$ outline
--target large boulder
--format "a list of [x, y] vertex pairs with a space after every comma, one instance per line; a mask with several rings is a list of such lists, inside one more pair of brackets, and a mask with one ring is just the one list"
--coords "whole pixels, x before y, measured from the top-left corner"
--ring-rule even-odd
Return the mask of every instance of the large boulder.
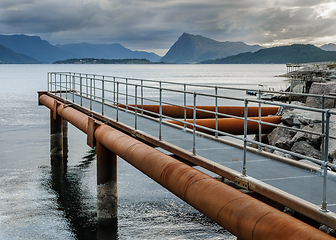
[[[321, 138], [322, 128], [321, 124], [316, 124], [312, 125], [308, 125], [303, 127], [302, 130], [303, 130], [316, 133], [317, 134], [312, 134], [298, 131], [294, 136], [292, 139], [292, 142], [304, 141], [308, 141], [310, 143], [314, 146], [314, 148], [320, 149], [321, 142]], [[320, 135], [317, 135], [318, 134]]]
[[[328, 95], [331, 93], [335, 93], [336, 91], [336, 83], [334, 82], [322, 83], [314, 82], [314, 84], [313, 82], [309, 91], [310, 94], [324, 95]], [[322, 101], [320, 97], [307, 97], [306, 102], [306, 106], [309, 107], [318, 108], [322, 108]], [[324, 107], [327, 108], [333, 108], [335, 105], [335, 100], [331, 99], [325, 99], [324, 102]]]
[[299, 109], [285, 109], [282, 116], [281, 120], [285, 125], [290, 126], [295, 126], [300, 127], [306, 125], [314, 124], [316, 123], [320, 123], [322, 118], [322, 113], [314, 112], [310, 112]]
[[[332, 159], [332, 161], [335, 157], [336, 159], [336, 139], [330, 138], [329, 137], [328, 148], [328, 157]], [[330, 127], [329, 130], [329, 136], [331, 136], [336, 137], [336, 128], [334, 127]]]
[[322, 153], [318, 150], [314, 148], [314, 146], [309, 143], [305, 141], [299, 141], [294, 143], [291, 149], [291, 151], [299, 154], [317, 159], [321, 160], [322, 158]]
[[292, 142], [291, 138], [285, 137], [280, 137], [275, 143], [274, 145], [279, 148], [287, 150], [291, 150], [292, 144], [293, 146], [293, 140]]
[[[275, 146], [275, 143], [281, 138], [286, 138], [290, 140], [296, 133], [296, 131], [287, 129], [280, 127], [276, 127], [278, 128], [274, 128], [271, 133], [267, 135], [269, 145]], [[286, 126], [282, 123], [280, 123], [279, 126]], [[280, 140], [283, 141], [284, 141], [284, 139]]]

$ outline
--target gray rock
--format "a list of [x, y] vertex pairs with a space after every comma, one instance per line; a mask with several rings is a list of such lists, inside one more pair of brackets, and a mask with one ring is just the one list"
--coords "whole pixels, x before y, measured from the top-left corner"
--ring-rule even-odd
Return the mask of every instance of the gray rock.
[[275, 143], [274, 145], [279, 148], [287, 150], [291, 150], [291, 148], [294, 142], [290, 139], [292, 138], [284, 137], [280, 137]]
[[[305, 141], [307, 141], [311, 143], [315, 148], [320, 149], [321, 141], [321, 136], [319, 135], [306, 133], [304, 132], [297, 132], [293, 138], [292, 137], [292, 142]], [[309, 131], [321, 134], [322, 130], [322, 128], [321, 124], [317, 124], [309, 126], [305, 126], [301, 129], [304, 130]]]
[[[293, 130], [291, 130], [285, 129], [281, 127], [276, 127], [278, 128], [273, 129], [273, 131], [267, 136], [269, 144], [275, 146], [275, 143], [282, 137], [284, 137], [290, 139], [297, 133]], [[282, 123], [280, 123], [279, 126], [286, 126]]]
[[[328, 148], [328, 157], [332, 159], [336, 158], [336, 139], [330, 138], [329, 137]], [[336, 136], [336, 128], [334, 127], [330, 127], [329, 130], [329, 135], [334, 136]]]
[[313, 147], [314, 146], [305, 141], [299, 141], [294, 143], [291, 149], [291, 151], [302, 155], [311, 157], [317, 159], [322, 159], [321, 154], [321, 152]]
[[[331, 93], [335, 93], [336, 91], [336, 83], [334, 82], [324, 83], [320, 83], [314, 82], [311, 86], [309, 93], [311, 94], [324, 95], [328, 95]], [[321, 98], [317, 97], [307, 97], [306, 102], [306, 106], [309, 107], [318, 108], [322, 108], [322, 102]], [[335, 104], [335, 100], [331, 99], [325, 99], [324, 107], [327, 108], [333, 108]]]

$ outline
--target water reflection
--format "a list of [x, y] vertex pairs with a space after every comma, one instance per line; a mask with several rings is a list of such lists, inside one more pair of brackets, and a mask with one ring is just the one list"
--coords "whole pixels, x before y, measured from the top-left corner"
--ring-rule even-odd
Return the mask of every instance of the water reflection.
[[94, 239], [103, 240], [118, 239], [117, 228], [117, 221], [103, 222], [97, 222], [97, 217], [96, 206], [91, 203], [96, 203], [91, 194], [82, 187], [82, 179], [84, 176], [85, 171], [92, 167], [92, 164], [95, 164], [96, 154], [95, 149], [90, 149], [83, 158], [82, 162], [76, 166], [72, 167], [67, 167], [67, 159], [51, 159], [51, 173], [50, 178], [47, 183], [47, 187], [55, 193], [57, 200], [58, 210], [63, 212], [65, 220], [68, 223], [69, 227], [76, 239]]

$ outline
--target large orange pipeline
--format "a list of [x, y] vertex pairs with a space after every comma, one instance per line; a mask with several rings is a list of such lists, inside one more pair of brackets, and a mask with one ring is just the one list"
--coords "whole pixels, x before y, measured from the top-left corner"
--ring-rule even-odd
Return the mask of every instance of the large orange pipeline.
[[96, 139], [107, 148], [118, 155], [183, 200], [222, 226], [240, 239], [276, 240], [334, 239], [334, 238], [292, 217], [221, 182], [143, 143], [123, 133], [104, 124], [96, 130], [95, 135]]
[[[221, 118], [217, 119], [218, 123], [218, 130], [224, 132], [236, 135], [244, 135], [244, 120], [232, 118]], [[196, 125], [198, 125], [213, 129], [216, 129], [216, 119], [196, 119]], [[247, 121], [247, 134], [259, 134], [259, 124], [256, 122]], [[261, 121], [275, 124], [279, 124], [281, 121], [281, 116], [273, 116], [271, 117], [261, 117]], [[262, 134], [269, 133], [274, 129], [274, 127], [266, 124], [261, 124]], [[166, 121], [180, 126], [184, 126], [184, 123], [173, 120]], [[213, 132], [205, 130], [201, 128], [196, 127], [196, 130], [210, 134], [214, 134]], [[255, 120], [259, 120], [259, 117], [251, 117], [250, 119]], [[186, 122], [193, 123], [193, 119], [187, 119]], [[188, 128], [192, 129], [194, 126], [187, 124]]]
[[[96, 140], [111, 151], [118, 155], [154, 180], [222, 226], [240, 239], [245, 240], [250, 240], [254, 239], [263, 240], [267, 240], [271, 239], [278, 240], [299, 240], [335, 239], [307, 224], [302, 222], [259, 201], [177, 160], [121, 132], [105, 124], [96, 129], [95, 134]], [[88, 122], [88, 116], [74, 109], [61, 104], [57, 108], [57, 113], [62, 117], [72, 123], [82, 131], [87, 130]], [[39, 99], [41, 103], [53, 110], [55, 100], [43, 94]], [[75, 120], [73, 116], [80, 120]]]
[[[87, 133], [88, 125], [88, 116], [74, 109], [63, 104], [59, 104], [57, 107], [57, 113], [63, 118], [78, 128], [85, 133]], [[39, 102], [44, 105], [48, 107], [49, 109], [54, 110], [54, 105], [56, 100], [46, 95], [43, 95], [39, 97]]]
[[[162, 114], [174, 118], [184, 118], [184, 108], [179, 106], [167, 105], [162, 105]], [[217, 106], [217, 112], [220, 113], [225, 114], [242, 117], [244, 116], [244, 107], [236, 106]], [[159, 114], [160, 110], [160, 106], [158, 105], [143, 105], [137, 105], [138, 111], [143, 108], [144, 110]], [[261, 107], [261, 116], [275, 115], [278, 111], [279, 107]], [[203, 118], [215, 118], [215, 114], [196, 110], [196, 118], [200, 119]], [[248, 107], [248, 117], [255, 117], [259, 116], [259, 107]], [[215, 106], [196, 106], [196, 108], [208, 111], [215, 112], [216, 110]], [[186, 113], [186, 118], [193, 118], [193, 106], [187, 106]], [[131, 105], [128, 107], [130, 110], [134, 110], [134, 105]], [[144, 113], [154, 117], [158, 116], [153, 114], [148, 113]], [[120, 107], [125, 108], [125, 105], [119, 105]], [[222, 116], [217, 116], [220, 117]]]

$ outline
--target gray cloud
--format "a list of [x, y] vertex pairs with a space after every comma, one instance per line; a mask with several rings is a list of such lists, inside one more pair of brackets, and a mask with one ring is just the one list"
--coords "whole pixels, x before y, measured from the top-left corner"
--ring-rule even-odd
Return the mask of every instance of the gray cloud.
[[2, 0], [0, 4], [0, 30], [4, 34], [22, 33], [26, 34], [39, 35], [53, 43], [83, 42], [102, 43], [120, 43], [127, 47], [134, 49], [168, 49], [177, 39], [184, 32], [201, 35], [221, 41], [243, 41], [250, 44], [279, 44], [300, 42], [322, 44], [326, 41], [334, 38], [336, 43], [336, 31], [334, 27], [336, 8], [335, 1], [298, 0], [270, 0], [266, 1], [256, 0], [225, 1], [219, 0], [209, 0], [205, 2], [201, 0], [82, 0]]

